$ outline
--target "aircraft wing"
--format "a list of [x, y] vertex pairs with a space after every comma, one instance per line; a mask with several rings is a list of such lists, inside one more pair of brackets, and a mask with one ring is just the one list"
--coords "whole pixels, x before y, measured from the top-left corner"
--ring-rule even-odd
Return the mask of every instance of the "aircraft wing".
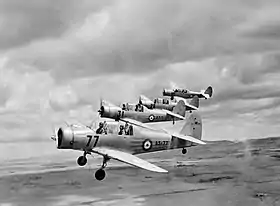
[[107, 156], [112, 159], [114, 159], [127, 164], [141, 168], [147, 170], [155, 172], [163, 173], [167, 173], [168, 171], [161, 168], [144, 160], [133, 155], [128, 153], [117, 150], [106, 148], [99, 147], [91, 149], [93, 150], [91, 151], [100, 155]]
[[162, 131], [171, 135], [177, 138], [188, 141], [193, 142], [199, 144], [206, 144], [206, 143], [202, 141], [191, 136], [188, 136], [176, 133], [172, 133], [165, 129], [161, 128], [160, 129], [158, 128], [154, 128], [147, 125], [138, 121], [132, 119], [126, 118], [122, 119], [119, 120], [125, 122], [135, 125], [136, 126], [137, 126], [148, 129], [158, 131]]
[[176, 114], [168, 110], [163, 109], [161, 109], [169, 115], [173, 117], [180, 118], [178, 119], [185, 120], [185, 117], [182, 116], [178, 114]]
[[143, 123], [136, 120], [135, 120], [128, 118], [122, 118], [119, 120], [133, 125], [141, 127], [147, 129], [154, 130], [158, 130], [158, 129], [151, 127], [146, 124]]
[[191, 109], [192, 110], [198, 110], [200, 109], [196, 107], [186, 102], [185, 101], [185, 105], [188, 111], [189, 110]]

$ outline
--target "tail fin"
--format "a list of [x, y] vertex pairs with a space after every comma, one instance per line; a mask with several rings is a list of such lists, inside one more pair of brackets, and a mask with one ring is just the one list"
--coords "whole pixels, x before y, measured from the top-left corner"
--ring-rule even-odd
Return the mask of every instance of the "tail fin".
[[186, 108], [185, 104], [183, 100], [180, 100], [175, 107], [174, 107], [172, 112], [176, 114], [178, 114], [184, 117], [185, 117], [186, 109]]
[[197, 96], [193, 97], [193, 98], [189, 103], [189, 104], [198, 108], [199, 108], [199, 98], [200, 97]]
[[186, 117], [185, 123], [180, 132], [180, 134], [194, 137], [195, 138], [201, 140], [202, 136], [202, 121], [201, 117], [197, 111], [193, 111], [188, 117]]
[[204, 91], [204, 95], [208, 98], [212, 97], [213, 93], [213, 89], [212, 86], [210, 86]]

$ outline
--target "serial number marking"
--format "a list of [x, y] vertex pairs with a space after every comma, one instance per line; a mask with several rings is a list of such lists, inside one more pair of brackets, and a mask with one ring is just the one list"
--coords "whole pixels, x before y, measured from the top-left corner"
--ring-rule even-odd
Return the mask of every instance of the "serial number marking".
[[155, 141], [155, 145], [168, 145], [169, 141]]

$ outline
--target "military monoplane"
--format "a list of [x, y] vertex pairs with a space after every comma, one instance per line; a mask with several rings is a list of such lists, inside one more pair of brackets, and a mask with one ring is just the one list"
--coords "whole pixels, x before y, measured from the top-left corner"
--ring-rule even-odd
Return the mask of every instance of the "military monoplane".
[[138, 121], [142, 123], [161, 122], [172, 121], [174, 125], [174, 122], [180, 120], [184, 120], [185, 118], [186, 107], [185, 106], [184, 101], [179, 101], [174, 107], [172, 111], [171, 111], [164, 109], [149, 109], [145, 106], [140, 104], [123, 103], [121, 107], [115, 105], [107, 101], [101, 99], [100, 108], [98, 111], [100, 115], [100, 117], [105, 118], [109, 118], [113, 119], [117, 121], [134, 122], [134, 120]]
[[202, 90], [199, 92], [192, 91], [187, 89], [164, 89], [163, 92], [163, 96], [170, 96], [172, 100], [173, 99], [177, 96], [177, 97], [181, 97], [185, 99], [189, 99], [194, 97], [196, 96], [200, 98], [204, 98], [207, 99], [211, 98], [213, 94], [213, 90], [212, 86], [209, 86], [206, 90]]
[[173, 101], [171, 98], [155, 98], [153, 101], [147, 97], [143, 95], [140, 95], [139, 100], [139, 104], [143, 105], [149, 109], [163, 109], [171, 111], [173, 111], [175, 106], [177, 105], [180, 100], [184, 101], [186, 111], [191, 111], [200, 109], [199, 108], [199, 100], [198, 96], [194, 96], [192, 100], [189, 103], [184, 99], [180, 97], [174, 97]]
[[[139, 122], [137, 124], [133, 125], [119, 121], [110, 120], [104, 124], [106, 128], [94, 128], [82, 125], [66, 125], [59, 128], [51, 138], [55, 141], [58, 149], [78, 150], [83, 152], [83, 155], [78, 158], [77, 162], [79, 166], [85, 166], [87, 163], [87, 155], [97, 154], [102, 156], [103, 158], [102, 166], [95, 173], [95, 178], [100, 181], [106, 177], [105, 169], [109, 160], [115, 160], [150, 171], [161, 173], [167, 173], [168, 171], [136, 156], [138, 154], [162, 151], [181, 148], [183, 154], [187, 153], [186, 148], [200, 144], [205, 144], [205, 142], [201, 141], [202, 133], [202, 121], [200, 116], [198, 113], [192, 112], [189, 117], [185, 119], [185, 123], [179, 132], [175, 133], [161, 128], [155, 128]], [[128, 130], [122, 129], [127, 125]]]

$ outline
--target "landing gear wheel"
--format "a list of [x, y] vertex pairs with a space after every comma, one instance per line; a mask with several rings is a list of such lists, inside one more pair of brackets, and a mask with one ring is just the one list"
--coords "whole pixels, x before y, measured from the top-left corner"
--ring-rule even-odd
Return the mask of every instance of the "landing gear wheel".
[[81, 166], [85, 166], [87, 162], [87, 158], [84, 156], [80, 156], [77, 160], [78, 165]]
[[96, 171], [95, 174], [95, 178], [100, 181], [104, 179], [106, 175], [105, 170], [101, 169], [100, 169]]
[[182, 154], [186, 154], [187, 152], [187, 151], [184, 147], [182, 150]]

